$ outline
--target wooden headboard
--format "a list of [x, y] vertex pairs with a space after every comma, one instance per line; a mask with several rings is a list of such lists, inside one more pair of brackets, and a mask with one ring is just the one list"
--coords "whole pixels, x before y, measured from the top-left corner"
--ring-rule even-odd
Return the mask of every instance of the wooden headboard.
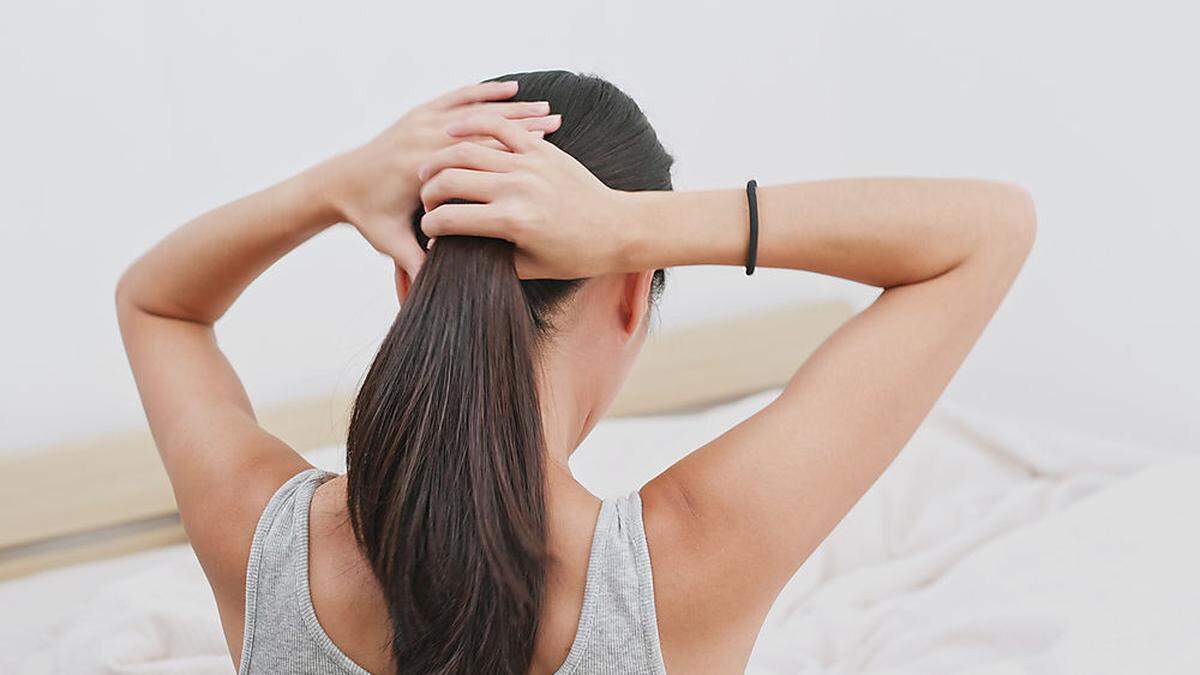
[[[47, 447], [33, 448], [0, 457], [0, 471], [6, 486], [0, 493], [0, 580], [61, 566], [185, 541], [170, 487], [147, 429], [141, 428]], [[827, 302], [772, 310], [713, 323], [653, 334], [612, 408], [612, 417], [681, 411], [720, 402], [784, 384], [796, 368], [825, 337], [852, 314], [851, 306], [842, 302]], [[343, 442], [350, 402], [348, 393], [300, 399], [259, 411], [261, 424], [302, 452]]]

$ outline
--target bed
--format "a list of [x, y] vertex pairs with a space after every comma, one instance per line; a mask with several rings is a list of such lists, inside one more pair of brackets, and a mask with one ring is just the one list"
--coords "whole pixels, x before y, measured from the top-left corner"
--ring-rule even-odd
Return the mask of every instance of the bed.
[[[1029, 427], [942, 402], [898, 459], [791, 581], [770, 613], [750, 664], [750, 673], [1200, 673], [1200, 582], [1200, 546], [1193, 532], [1200, 499], [1191, 487], [1200, 479], [1200, 461], [1194, 456], [1108, 442], [1056, 429]], [[3, 460], [11, 489], [0, 495], [0, 607], [0, 673], [227, 673], [231, 671], [208, 588], [182, 535], [167, 486], [146, 433], [131, 431]], [[776, 393], [799, 362], [852, 310], [834, 302], [792, 307], [654, 336], [613, 409], [571, 460], [578, 477], [601, 496], [632, 490], [685, 453], [757, 410]], [[318, 465], [337, 471], [343, 460], [338, 442], [348, 401], [327, 397], [288, 403], [263, 415], [264, 422]], [[740, 361], [722, 358], [737, 344]]]

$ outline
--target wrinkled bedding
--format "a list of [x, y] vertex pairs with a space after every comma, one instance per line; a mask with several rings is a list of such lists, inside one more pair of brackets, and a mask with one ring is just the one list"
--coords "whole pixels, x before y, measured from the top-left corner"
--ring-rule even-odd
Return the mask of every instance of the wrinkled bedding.
[[[1105, 442], [1053, 429], [1036, 429], [942, 404], [934, 411], [902, 455], [812, 557], [784, 591], [765, 624], [748, 671], [757, 674], [826, 674], [1191, 673], [1200, 672], [1200, 539], [1195, 521], [1200, 514], [1200, 447], [1165, 451]], [[211, 596], [190, 548], [176, 546], [114, 560], [58, 570], [0, 585], [0, 673], [231, 673]], [[612, 420], [601, 423], [571, 461], [579, 477], [600, 495], [631, 491], [684, 454], [763, 406], [771, 392], [696, 413]], [[339, 449], [327, 448], [309, 455], [314, 464], [340, 469]]]

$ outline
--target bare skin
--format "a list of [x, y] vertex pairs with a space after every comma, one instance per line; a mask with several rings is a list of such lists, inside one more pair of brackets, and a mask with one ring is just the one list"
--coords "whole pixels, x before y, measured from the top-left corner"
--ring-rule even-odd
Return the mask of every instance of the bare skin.
[[[422, 225], [432, 237], [472, 233], [514, 241], [522, 277], [592, 277], [568, 307], [545, 357], [539, 383], [550, 468], [548, 479], [549, 549], [559, 562], [548, 570], [548, 595], [535, 648], [533, 672], [553, 672], [567, 655], [578, 622], [592, 532], [600, 502], [571, 476], [566, 459], [608, 407], [645, 339], [650, 269], [689, 264], [741, 265], [745, 254], [745, 196], [741, 188], [691, 193], [620, 193], [607, 189], [571, 158], [539, 137], [558, 123], [541, 109], [496, 108], [512, 92], [490, 85], [435, 102], [407, 129], [401, 123], [367, 146], [198, 218], [171, 235], [131, 267], [119, 285], [116, 301], [127, 352], [192, 544], [213, 588], [235, 666], [240, 655], [247, 555], [255, 524], [269, 496], [308, 462], [257, 426], [246, 394], [216, 344], [213, 324], [257, 275], [297, 245], [338, 221], [350, 221], [397, 264], [398, 290], [402, 298], [423, 256], [403, 222], [418, 198], [431, 210]], [[874, 303], [834, 333], [796, 373], [780, 397], [754, 416], [691, 454], [642, 488], [664, 659], [671, 673], [742, 672], [764, 617], [782, 586], [889, 464], [929, 411], [1004, 297], [1034, 241], [1035, 217], [1028, 194], [1010, 185], [981, 181], [922, 179], [849, 179], [760, 188], [760, 265], [805, 270], [852, 279], [884, 289]], [[321, 486], [311, 511], [311, 584], [319, 621], [342, 650], [370, 672], [391, 672], [385, 604], [347, 526], [344, 477]], [[456, 196], [479, 204], [442, 204]]]

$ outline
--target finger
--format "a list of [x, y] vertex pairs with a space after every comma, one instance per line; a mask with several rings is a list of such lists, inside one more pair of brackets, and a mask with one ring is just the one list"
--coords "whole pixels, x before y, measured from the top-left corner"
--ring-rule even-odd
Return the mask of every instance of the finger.
[[465, 86], [435, 99], [433, 103], [436, 107], [447, 108], [473, 103], [504, 100], [512, 97], [518, 90], [518, 83], [514, 81], [503, 81], [501, 82], [485, 82]]
[[446, 202], [455, 199], [473, 202], [489, 202], [502, 192], [502, 179], [506, 174], [455, 168], [448, 168], [439, 172], [423, 184], [419, 195], [426, 211], [431, 211]]
[[537, 147], [538, 140], [532, 136], [520, 125], [514, 121], [491, 115], [478, 115], [450, 124], [446, 129], [447, 134], [454, 137], [473, 136], [487, 136], [497, 139], [514, 152], [527, 152]]
[[425, 261], [426, 253], [421, 247], [414, 236], [406, 236], [405, 241], [401, 246], [401, 251], [398, 264], [406, 273], [410, 283], [415, 280], [421, 269]]
[[517, 124], [529, 131], [537, 132], [550, 133], [557, 130], [561, 125], [562, 118], [560, 114], [554, 114], [537, 117], [515, 120]]
[[516, 156], [506, 150], [500, 150], [470, 141], [462, 141], [433, 153], [418, 169], [418, 179], [423, 183], [444, 169], [457, 168], [494, 172], [509, 172], [515, 167]]
[[514, 252], [514, 265], [518, 278], [523, 279], [540, 279], [555, 278], [540, 268], [531, 258], [523, 253], [519, 249]]
[[493, 138], [481, 136], [473, 136], [469, 137], [464, 137], [460, 140], [469, 141], [477, 144], [504, 152], [512, 154], [510, 150], [501, 142]]
[[468, 137], [463, 137], [459, 140], [474, 142], [474, 143], [502, 151], [511, 153], [507, 147], [502, 143], [494, 138], [482, 136], [470, 136]]
[[520, 119], [547, 116], [550, 112], [550, 104], [546, 101], [507, 101], [503, 102], [489, 102], [476, 104], [462, 109], [473, 113], [496, 114], [509, 119]]
[[383, 223], [371, 228], [372, 236], [371, 244], [380, 252], [390, 257], [394, 263], [408, 273], [410, 279], [415, 278], [424, 260], [425, 254], [411, 232], [408, 220], [397, 220], [387, 223]]
[[432, 239], [444, 236], [476, 236], [498, 238], [504, 238], [507, 233], [507, 224], [511, 221], [503, 216], [501, 209], [491, 204], [443, 204], [427, 212], [421, 220], [421, 230]]

